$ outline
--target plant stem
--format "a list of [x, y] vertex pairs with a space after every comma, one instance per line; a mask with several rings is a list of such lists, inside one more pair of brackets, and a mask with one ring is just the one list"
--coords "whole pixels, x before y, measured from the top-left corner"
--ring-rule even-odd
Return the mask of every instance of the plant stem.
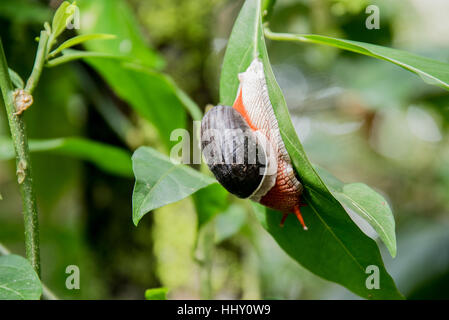
[[[42, 298], [45, 300], [58, 300], [58, 299], [52, 291], [41, 281], [42, 287]], [[8, 255], [12, 253], [4, 246], [0, 243], [0, 256], [3, 255]]]
[[[31, 165], [27, 137], [25, 124], [22, 117], [14, 114], [16, 111], [13, 95], [13, 89], [10, 78], [6, 59], [1, 38], [0, 41], [0, 85], [3, 98], [7, 113], [10, 130], [16, 156], [17, 177], [22, 198], [25, 230], [25, 236], [26, 256], [40, 278], [40, 260], [39, 237], [39, 228], [37, 207], [31, 172]], [[35, 87], [41, 71], [33, 71], [32, 76], [34, 80], [28, 81], [31, 90]]]
[[35, 61], [32, 72], [26, 83], [25, 91], [31, 94], [37, 85], [44, 65], [46, 60], [47, 48], [49, 37], [47, 31], [42, 30], [40, 34], [39, 42], [37, 51]]

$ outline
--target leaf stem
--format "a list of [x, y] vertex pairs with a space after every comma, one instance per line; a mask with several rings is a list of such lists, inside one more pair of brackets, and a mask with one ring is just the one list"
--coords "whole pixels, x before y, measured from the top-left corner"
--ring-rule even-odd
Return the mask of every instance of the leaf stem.
[[31, 94], [37, 85], [44, 65], [46, 61], [47, 53], [47, 49], [49, 38], [48, 31], [42, 30], [40, 34], [39, 42], [35, 60], [32, 72], [26, 83], [25, 91]]
[[286, 33], [277, 33], [273, 32], [267, 27], [264, 28], [264, 33], [265, 37], [272, 40], [283, 41], [295, 41], [302, 40], [300, 41], [310, 42], [308, 39], [300, 37], [300, 36], [292, 34]]
[[[16, 109], [14, 102], [13, 93], [14, 90], [10, 78], [7, 63], [1, 39], [0, 40], [0, 85], [3, 99], [7, 113], [10, 130], [16, 156], [17, 177], [22, 198], [25, 230], [25, 236], [26, 256], [40, 278], [40, 259], [38, 214], [35, 193], [33, 186], [31, 171], [31, 165], [25, 123], [21, 116], [15, 115]], [[29, 82], [33, 88], [39, 76], [35, 71], [32, 82]]]
[[[311, 34], [300, 34], [280, 33], [272, 32], [268, 27], [264, 27], [264, 33], [265, 37], [271, 40], [280, 41], [289, 41], [298, 42], [298, 41], [307, 43], [320, 44], [327, 44], [315, 39], [310, 38]], [[359, 50], [354, 49], [350, 50], [358, 53], [365, 54]], [[330, 43], [331, 46], [338, 47], [337, 45], [331, 44]], [[323, 38], [327, 38], [329, 37], [321, 36]], [[348, 50], [350, 49], [345, 49]]]

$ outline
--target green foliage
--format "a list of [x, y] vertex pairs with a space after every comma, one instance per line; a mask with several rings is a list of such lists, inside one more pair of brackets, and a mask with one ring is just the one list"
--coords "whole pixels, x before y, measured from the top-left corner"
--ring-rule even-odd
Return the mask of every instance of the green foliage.
[[167, 288], [153, 288], [151, 289], [147, 289], [145, 292], [145, 299], [148, 300], [167, 300], [167, 296], [168, 290]]
[[52, 36], [55, 40], [65, 29], [70, 18], [75, 14], [76, 10], [76, 6], [73, 2], [73, 4], [67, 1], [64, 1], [58, 8], [55, 13], [53, 19], [51, 27], [52, 35]]
[[[68, 156], [78, 159], [89, 161], [105, 171], [119, 176], [132, 177], [132, 166], [130, 156], [128, 152], [119, 148], [81, 138], [63, 138], [44, 140], [30, 140], [30, 151], [35, 152], [46, 152]], [[0, 160], [9, 160], [15, 158], [13, 146], [10, 139], [0, 139]]]
[[29, 262], [24, 258], [20, 256], [10, 254], [0, 257], [0, 300], [39, 300], [42, 293], [42, 286], [38, 276]]
[[84, 35], [80, 35], [69, 39], [63, 43], [56, 49], [49, 53], [49, 57], [52, 57], [56, 55], [61, 52], [65, 49], [75, 46], [90, 40], [113, 39], [115, 38], [115, 35], [105, 34], [86, 34]]
[[[44, 278], [65, 297], [99, 298], [107, 296], [108, 275], [95, 273], [112, 260], [90, 256], [98, 254], [83, 237], [94, 226], [112, 234], [128, 253], [130, 244], [138, 244], [126, 257], [121, 253], [109, 273], [127, 286], [127, 297], [141, 297], [145, 288], [162, 285], [170, 288], [176, 298], [176, 283], [194, 299], [198, 285], [195, 272], [213, 267], [213, 290], [224, 288], [237, 297], [291, 298], [340, 297], [332, 290], [348, 292], [313, 275], [338, 283], [365, 298], [402, 298], [396, 287], [409, 297], [421, 297], [426, 288], [415, 284], [431, 280], [440, 283], [443, 297], [448, 277], [447, 259], [441, 259], [447, 250], [444, 216], [447, 210], [446, 142], [421, 142], [431, 150], [440, 149], [433, 157], [415, 148], [406, 162], [392, 164], [368, 142], [364, 129], [383, 131], [382, 142], [392, 135], [376, 126], [387, 117], [391, 127], [404, 129], [403, 134], [411, 133], [400, 117], [391, 118], [397, 107], [419, 104], [419, 108], [436, 107], [439, 115], [446, 116], [447, 92], [419, 84], [419, 80], [393, 68], [393, 64], [419, 75], [425, 82], [449, 89], [448, 64], [398, 50], [371, 44], [316, 35], [275, 33], [262, 28], [261, 21], [285, 30], [310, 29], [323, 34], [348, 34], [347, 38], [367, 40], [366, 33], [358, 37], [351, 20], [356, 13], [363, 20], [366, 1], [323, 1], [319, 7], [308, 3], [278, 2], [273, 12], [274, 0], [247, 0], [230, 39], [221, 76], [220, 102], [232, 105], [238, 86], [237, 73], [245, 70], [255, 56], [263, 61], [270, 95], [285, 143], [306, 190], [304, 197], [309, 206], [302, 209], [309, 231], [304, 233], [293, 215], [288, 217], [284, 228], [278, 227], [282, 214], [255, 204], [256, 219], [247, 216], [248, 203], [233, 198], [214, 179], [188, 166], [174, 164], [165, 156], [151, 148], [139, 148], [132, 161], [129, 151], [80, 138], [30, 139], [30, 152], [58, 155], [32, 157], [39, 205], [46, 221], [41, 233], [46, 249], [50, 243], [53, 262], [44, 271], [60, 269], [68, 258], [98, 266], [84, 275], [91, 285], [78, 294], [68, 294], [63, 286], [64, 273], [44, 274]], [[101, 114], [113, 129], [101, 133], [103, 138], [118, 130], [120, 138], [133, 148], [155, 132], [158, 136], [153, 145], [164, 152], [176, 142], [169, 139], [173, 129], [188, 128], [188, 119], [201, 120], [203, 114], [194, 101], [172, 80], [172, 75], [201, 104], [213, 102], [216, 84], [214, 79], [220, 69], [218, 59], [235, 5], [222, 0], [206, 1], [79, 0], [81, 23], [80, 35], [55, 46], [75, 8], [64, 1], [50, 24], [46, 23], [44, 32], [51, 37], [45, 48], [44, 66], [54, 67], [82, 58], [103, 77], [112, 90], [103, 90], [103, 82], [92, 84], [85, 80], [98, 80], [79, 63], [45, 73], [45, 81], [34, 97], [35, 103], [25, 116], [32, 137], [72, 136], [84, 131], [84, 107], [99, 104], [107, 105]], [[341, 137], [347, 143], [351, 138], [351, 150], [341, 149], [336, 157], [327, 148], [341, 148], [340, 137], [321, 136], [316, 129], [305, 143], [306, 155], [294, 131], [283, 96], [272, 73], [263, 36], [275, 40], [323, 44], [392, 63], [380, 65], [375, 61], [348, 55], [346, 65], [331, 51], [311, 46], [296, 52], [292, 44], [273, 45], [270, 58], [303, 73], [308, 87], [301, 115], [315, 122], [330, 115], [336, 123], [344, 117], [363, 123], [362, 129]], [[15, 88], [26, 87], [19, 75], [27, 73], [26, 53], [31, 37], [23, 32], [33, 23], [51, 21], [51, 10], [35, 1], [19, 0], [1, 0], [0, 7], [3, 27], [0, 33], [6, 45], [7, 58], [18, 72], [8, 69]], [[378, 248], [347, 216], [357, 214], [375, 230], [392, 256], [396, 255], [395, 222], [390, 207], [381, 195], [363, 183], [344, 183], [323, 169], [309, 163], [307, 156], [352, 177], [352, 170], [388, 193], [397, 215], [406, 214], [407, 220], [424, 210], [426, 219], [436, 217], [434, 229], [420, 222], [404, 237], [403, 224], [398, 229], [399, 255], [393, 260], [383, 251], [385, 262], [396, 284], [385, 270]], [[123, 223], [114, 223], [113, 212], [105, 211], [111, 219], [104, 220], [90, 202], [108, 203], [111, 191], [116, 199], [126, 204], [116, 212], [129, 211], [129, 184], [114, 190], [113, 177], [80, 179], [78, 162], [67, 161], [66, 157], [84, 160], [113, 175], [132, 178], [134, 169], [136, 183], [133, 195], [133, 218], [135, 225], [149, 211], [190, 196], [193, 201], [185, 201], [159, 210], [153, 222], [143, 221], [139, 229], [132, 231]], [[22, 241], [22, 226], [11, 219], [19, 210], [8, 183], [12, 177], [11, 163], [1, 163], [0, 184], [8, 186], [3, 192], [1, 225], [4, 239], [15, 246]], [[333, 74], [326, 70], [323, 78], [338, 82], [345, 78], [343, 102], [333, 100], [311, 116], [308, 95], [313, 95], [316, 67], [336, 66]], [[23, 283], [24, 268], [11, 270], [3, 266], [4, 256], [0, 261], [0, 299], [38, 299], [42, 290], [39, 280], [21, 288], [11, 288]], [[195, 246], [195, 254], [204, 253], [199, 268], [188, 267], [193, 240], [207, 224], [206, 246]], [[367, 290], [365, 267], [372, 264], [380, 267], [380, 290]], [[128, 3], [133, 4], [153, 43], [162, 49], [168, 63], [150, 46]], [[62, 203], [78, 203], [80, 193], [86, 193], [88, 202], [71, 206], [65, 220], [54, 219]], [[0, 137], [0, 160], [14, 159], [14, 152], [10, 140]], [[77, 80], [102, 92], [96, 98], [80, 96]], [[146, 289], [145, 298], [149, 300], [166, 299], [167, 288]], [[157, 265], [159, 281], [149, 285], [148, 279], [157, 276], [150, 271], [153, 259]], [[287, 89], [299, 87], [289, 73], [282, 84]], [[88, 222], [79, 223], [77, 207], [86, 208]], [[125, 108], [117, 108], [117, 97], [127, 103], [139, 117]], [[59, 71], [84, 73], [81, 80]], [[382, 30], [392, 15], [385, 12], [382, 19]], [[190, 280], [179, 280], [177, 270], [182, 270]], [[126, 120], [126, 129], [119, 129], [119, 116]], [[410, 164], [418, 167], [420, 162], [423, 170], [408, 170]], [[81, 43], [88, 51], [71, 49]], [[395, 136], [391, 146], [400, 145], [400, 138]], [[275, 241], [258, 226], [258, 220]], [[373, 109], [373, 100], [384, 109]], [[146, 259], [139, 259], [139, 245]], [[153, 126], [149, 131], [141, 119]], [[157, 259], [147, 256], [152, 249]], [[0, 121], [0, 133], [7, 131]], [[98, 114], [89, 112], [89, 121]], [[436, 125], [444, 127], [435, 116]], [[372, 127], [369, 116], [375, 117]], [[142, 269], [148, 278], [142, 279]]]
[[38, 2], [31, 1], [25, 0], [2, 0], [0, 3], [0, 16], [7, 18], [14, 19], [14, 21], [25, 23], [36, 23], [41, 24], [50, 18], [52, 13], [50, 9]]
[[422, 80], [429, 84], [439, 86], [449, 90], [449, 64], [447, 63], [420, 56], [405, 51], [367, 43], [341, 39], [318, 35], [299, 34], [301, 35], [278, 33], [272, 33], [266, 29], [266, 35], [270, 38], [276, 40], [304, 42], [326, 45], [361, 54], [390, 62], [416, 74], [422, 78]]
[[48, 60], [45, 67], [55, 67], [65, 63], [81, 59], [92, 58], [105, 58], [117, 60], [123, 60], [125, 57], [117, 56], [112, 54], [99, 52], [85, 51], [70, 49], [66, 49], [61, 51], [61, 55], [55, 58]]
[[371, 225], [385, 244], [389, 251], [392, 257], [396, 257], [396, 245], [395, 222], [391, 209], [385, 199], [379, 194], [365, 184], [361, 183], [354, 183], [346, 184], [342, 182], [325, 170], [321, 168], [315, 167], [316, 170], [320, 175], [335, 198], [344, 206], [346, 210], [350, 209], [357, 214]]
[[[302, 211], [309, 228], [307, 232], [301, 230], [298, 222], [294, 219], [287, 219], [285, 228], [280, 227], [281, 214], [269, 209], [263, 210], [257, 205], [258, 218], [266, 229], [289, 255], [311, 271], [324, 278], [339, 283], [363, 297], [376, 299], [397, 298], [402, 297], [396, 288], [392, 279], [385, 270], [380, 253], [375, 242], [364, 234], [353, 222], [340, 204], [329, 191], [308, 160], [294, 130], [283, 95], [275, 79], [269, 62], [263, 35], [261, 19], [261, 3], [257, 0], [247, 0], [244, 5], [234, 25], [225, 56], [220, 84], [220, 101], [226, 105], [231, 105], [235, 98], [238, 86], [238, 73], [245, 71], [253, 59], [258, 58], [263, 61], [269, 94], [279, 126], [282, 137], [299, 177], [305, 188], [303, 196], [308, 205]], [[365, 270], [368, 265], [375, 265], [379, 267], [382, 281], [381, 289], [374, 291], [367, 289], [365, 285], [366, 274]]]
[[[285, 252], [296, 261], [315, 274], [327, 280], [339, 283], [363, 298], [372, 299], [402, 299], [403, 297], [396, 287], [392, 279], [385, 269], [382, 260], [375, 243], [356, 228], [350, 229], [346, 226], [347, 221], [340, 221], [338, 217], [329, 223], [324, 220], [324, 216], [314, 208], [301, 208], [309, 228], [307, 232], [302, 231], [301, 226], [293, 215], [288, 217], [284, 227], [280, 227], [282, 214], [273, 210], [265, 208], [258, 204], [253, 204], [258, 219]], [[370, 290], [366, 287], [365, 282], [368, 276], [365, 269], [370, 265], [379, 266], [380, 290]]]
[[179, 164], [175, 164], [166, 156], [149, 147], [140, 147], [134, 154], [132, 158], [133, 162], [133, 168], [136, 180], [133, 196], [133, 220], [136, 226], [145, 214], [152, 210], [180, 200], [191, 195], [197, 191], [217, 182], [215, 180], [187, 166]]
[[78, 5], [80, 9], [81, 23], [82, 27], [78, 31], [84, 35], [96, 33], [112, 34], [117, 37], [106, 42], [102, 41], [92, 41], [85, 43], [85, 47], [90, 51], [107, 53], [126, 57], [138, 64], [146, 66], [150, 68], [160, 69], [164, 64], [163, 59], [155, 51], [150, 48], [148, 43], [145, 41], [135, 17], [126, 2], [122, 0], [81, 0]]
[[90, 21], [85, 23], [88, 26], [79, 31], [86, 33], [107, 33], [117, 35], [116, 39], [106, 42], [90, 41], [84, 45], [91, 51], [111, 55], [126, 57], [131, 63], [118, 64], [114, 61], [91, 59], [85, 60], [97, 70], [120, 97], [127, 102], [143, 117], [149, 121], [158, 131], [160, 139], [168, 149], [175, 144], [170, 139], [170, 135], [173, 130], [186, 127], [186, 110], [191, 113], [193, 118], [198, 118], [199, 110], [195, 103], [184, 94], [168, 76], [156, 71], [162, 66], [162, 60], [153, 50], [149, 49], [139, 31], [134, 18], [126, 4], [122, 0], [102, 1], [82, 1], [82, 10], [89, 10]]
[[132, 106], [142, 117], [146, 119], [157, 129], [160, 140], [167, 149], [176, 143], [170, 139], [171, 132], [176, 129], [186, 127], [186, 113], [183, 104], [175, 92], [173, 84], [168, 77], [159, 72], [128, 65], [117, 66], [117, 62], [112, 60], [98, 59], [88, 59], [87, 61], [103, 76], [108, 83], [121, 98]]

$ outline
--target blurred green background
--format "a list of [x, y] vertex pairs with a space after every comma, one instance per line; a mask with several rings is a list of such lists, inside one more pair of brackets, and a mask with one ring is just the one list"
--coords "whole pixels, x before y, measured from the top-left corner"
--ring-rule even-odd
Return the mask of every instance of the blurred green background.
[[[35, 153], [32, 157], [41, 223], [43, 281], [61, 299], [143, 299], [146, 288], [167, 287], [169, 299], [225, 298], [230, 299], [328, 299], [355, 298], [346, 289], [321, 279], [302, 268], [285, 254], [255, 219], [248, 203], [229, 196], [230, 206], [218, 214], [198, 236], [196, 211], [190, 198], [157, 210], [146, 216], [136, 229], [131, 218], [132, 178], [114, 176], [91, 164], [61, 155]], [[414, 75], [388, 63], [322, 46], [268, 42], [268, 48], [275, 75], [285, 95], [298, 135], [312, 161], [326, 168], [345, 182], [360, 181], [373, 187], [387, 198], [395, 215], [398, 244], [398, 256], [393, 260], [380, 243], [386, 266], [403, 294], [412, 299], [449, 298], [449, 143], [448, 139], [449, 95], [447, 91], [426, 84]], [[120, 34], [116, 42], [93, 42], [86, 47], [91, 50], [105, 50], [109, 46], [168, 76], [204, 110], [207, 104], [218, 104], [218, 79], [226, 42], [242, 0], [79, 0], [81, 29], [67, 31], [63, 37], [90, 32], [95, 27]], [[128, 81], [111, 61], [92, 60], [87, 63], [80, 61], [45, 70], [35, 95], [35, 102], [25, 116], [30, 138], [38, 139], [79, 136], [134, 151], [139, 145], [150, 145], [164, 152], [169, 152], [155, 123], [159, 119], [171, 118], [190, 129], [192, 118], [168, 97], [156, 99], [151, 95], [160, 88], [152, 82]], [[442, 0], [365, 1], [361, 0], [277, 0], [270, 22], [271, 30], [281, 32], [314, 33], [396, 47], [443, 61], [449, 61], [449, 20], [444, 14], [449, 11], [449, 2]], [[9, 65], [25, 78], [31, 69], [37, 44], [34, 39], [61, 1], [0, 0], [0, 32]], [[0, 242], [15, 253], [24, 254], [21, 206], [13, 161], [0, 161]], [[65, 286], [67, 265], [79, 265], [81, 272], [81, 290], [68, 290]], [[380, 30], [367, 30], [365, 9], [370, 3], [380, 7], [381, 26]], [[10, 136], [5, 111], [0, 108], [0, 139]], [[203, 265], [195, 260], [207, 252]], [[134, 89], [143, 92], [138, 102]], [[156, 109], [164, 114], [152, 114]]]

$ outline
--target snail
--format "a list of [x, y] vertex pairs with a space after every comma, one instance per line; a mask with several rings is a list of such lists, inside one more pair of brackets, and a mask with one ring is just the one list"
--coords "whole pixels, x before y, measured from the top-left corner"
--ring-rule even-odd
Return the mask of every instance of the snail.
[[220, 184], [231, 193], [241, 198], [247, 198], [284, 213], [281, 222], [282, 227], [289, 213], [294, 213], [305, 230], [307, 230], [300, 209], [304, 204], [301, 200], [303, 187], [293, 168], [290, 157], [280, 134], [279, 127], [269, 96], [262, 62], [256, 57], [245, 72], [238, 74], [239, 85], [235, 101], [232, 107], [220, 105], [211, 108], [204, 116], [201, 123], [201, 146], [204, 157], [210, 169]]

